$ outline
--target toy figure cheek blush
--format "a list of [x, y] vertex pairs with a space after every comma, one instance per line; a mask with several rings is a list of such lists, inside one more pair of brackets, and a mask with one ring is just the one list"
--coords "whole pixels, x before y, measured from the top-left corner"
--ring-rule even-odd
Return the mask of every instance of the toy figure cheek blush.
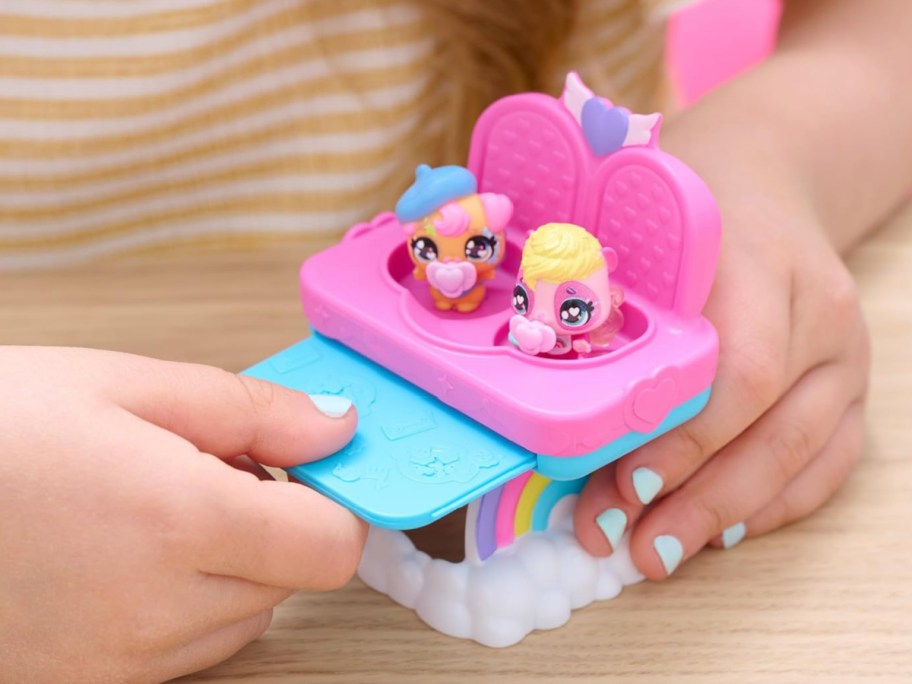
[[[631, 562], [625, 525], [605, 519], [614, 552], [607, 559], [590, 556], [576, 541], [572, 525], [576, 497], [590, 474], [699, 414], [709, 399], [718, 355], [718, 338], [702, 311], [712, 284], [720, 238], [720, 217], [708, 189], [689, 168], [657, 147], [661, 116], [629, 113], [593, 93], [572, 73], [560, 98], [530, 92], [497, 100], [481, 115], [474, 129], [467, 167], [420, 167], [393, 212], [352, 227], [340, 243], [309, 258], [301, 267], [301, 299], [314, 334], [246, 371], [252, 375], [307, 393], [353, 403], [359, 419], [354, 439], [335, 455], [289, 468], [290, 476], [351, 510], [372, 525], [358, 572], [364, 583], [408, 607], [435, 630], [498, 648], [516, 643], [534, 629], [552, 629], [566, 622], [575, 608], [617, 596], [626, 585], [643, 579]], [[432, 559], [401, 531], [430, 526], [459, 509], [465, 509], [464, 560]], [[670, 543], [657, 550], [669, 571], [680, 561]]]

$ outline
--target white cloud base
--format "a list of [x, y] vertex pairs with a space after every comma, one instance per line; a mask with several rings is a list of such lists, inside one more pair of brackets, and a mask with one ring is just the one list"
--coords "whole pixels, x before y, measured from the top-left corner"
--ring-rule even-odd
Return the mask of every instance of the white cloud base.
[[403, 532], [371, 527], [358, 573], [367, 585], [411, 609], [431, 627], [447, 635], [473, 640], [489, 647], [505, 647], [517, 643], [533, 630], [553, 629], [567, 622], [573, 610], [587, 605], [594, 601], [615, 598], [625, 586], [644, 579], [630, 559], [627, 535], [622, 539], [616, 551], [609, 558], [594, 558], [578, 545], [568, 521], [545, 531], [524, 535], [511, 546], [500, 550], [481, 564], [464, 561], [457, 563], [432, 558], [417, 548]]

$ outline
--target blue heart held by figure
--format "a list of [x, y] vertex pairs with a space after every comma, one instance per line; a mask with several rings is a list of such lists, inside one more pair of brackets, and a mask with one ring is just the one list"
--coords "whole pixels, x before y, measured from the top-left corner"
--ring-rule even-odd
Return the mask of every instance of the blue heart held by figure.
[[623, 108], [610, 106], [601, 99], [594, 97], [584, 103], [581, 113], [581, 125], [584, 136], [592, 151], [598, 156], [603, 156], [620, 150], [627, 135], [629, 127], [629, 115]]

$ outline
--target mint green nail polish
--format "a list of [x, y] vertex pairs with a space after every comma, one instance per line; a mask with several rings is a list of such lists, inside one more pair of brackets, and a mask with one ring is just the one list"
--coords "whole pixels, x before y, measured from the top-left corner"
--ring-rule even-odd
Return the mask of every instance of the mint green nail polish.
[[667, 575], [671, 575], [678, 566], [683, 556], [683, 547], [680, 541], [675, 537], [671, 535], [659, 535], [654, 540], [653, 545], [661, 560]]
[[633, 485], [638, 498], [642, 504], [646, 505], [653, 501], [653, 500], [662, 488], [664, 483], [662, 477], [658, 474], [645, 466], [634, 470], [632, 474]]
[[721, 536], [724, 549], [729, 549], [735, 546], [743, 540], [746, 534], [746, 527], [743, 522], [739, 522], [723, 531]]
[[596, 517], [596, 522], [599, 527], [609, 542], [613, 550], [616, 549], [625, 530], [627, 525], [627, 516], [621, 509], [615, 508], [608, 508]]
[[346, 397], [334, 395], [310, 395], [310, 399], [318, 410], [326, 416], [332, 418], [341, 418], [349, 411], [352, 405], [352, 401]]

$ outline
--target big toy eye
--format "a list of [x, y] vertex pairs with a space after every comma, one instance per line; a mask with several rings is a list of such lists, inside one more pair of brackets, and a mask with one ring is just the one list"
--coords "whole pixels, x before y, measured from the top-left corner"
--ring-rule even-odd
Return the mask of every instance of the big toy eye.
[[517, 283], [513, 290], [512, 301], [512, 306], [515, 312], [522, 315], [527, 314], [531, 306], [531, 301], [530, 294], [522, 284]]
[[574, 297], [566, 300], [562, 303], [559, 310], [560, 322], [565, 326], [574, 328], [583, 326], [589, 321], [593, 307], [592, 302]]
[[491, 258], [495, 251], [495, 246], [494, 239], [483, 235], [476, 235], [468, 239], [465, 245], [465, 255], [468, 260], [474, 262], [481, 262], [486, 261]]
[[438, 249], [436, 243], [431, 239], [427, 237], [418, 237], [411, 240], [411, 248], [414, 256], [419, 262], [428, 263], [438, 260]]

